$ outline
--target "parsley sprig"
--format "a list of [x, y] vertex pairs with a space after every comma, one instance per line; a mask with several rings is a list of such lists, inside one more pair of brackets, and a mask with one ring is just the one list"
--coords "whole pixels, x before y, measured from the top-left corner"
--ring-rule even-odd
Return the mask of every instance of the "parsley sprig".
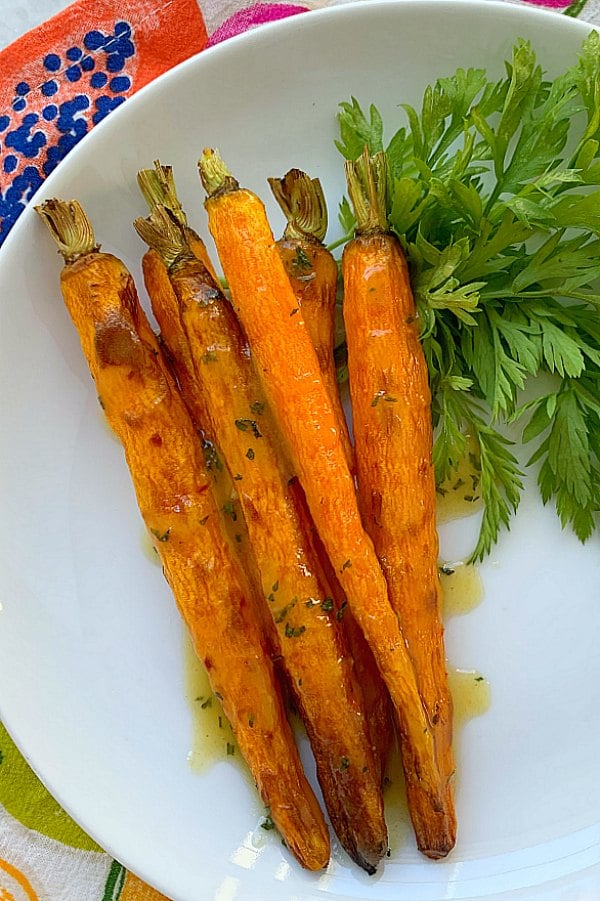
[[[434, 460], [438, 483], [455, 471], [467, 450], [467, 434], [477, 444], [484, 512], [473, 560], [486, 556], [520, 503], [523, 474], [506, 433], [509, 424], [522, 443], [539, 442], [527, 465], [538, 464], [538, 483], [544, 503], [553, 500], [563, 526], [570, 525], [583, 542], [593, 533], [600, 502], [600, 191], [600, 36], [594, 31], [584, 41], [577, 63], [551, 82], [546, 79], [530, 42], [518, 39], [504, 77], [494, 83], [482, 69], [460, 69], [426, 89], [420, 111], [404, 105], [407, 121], [384, 146], [383, 120], [374, 105], [365, 113], [356, 99], [340, 105], [338, 150], [348, 159], [356, 159], [367, 144], [371, 153], [386, 149], [391, 176], [389, 226], [400, 238], [407, 255], [422, 328], [421, 337], [429, 368], [435, 431]], [[552, 387], [523, 403], [523, 389], [535, 377], [547, 373]], [[355, 224], [346, 199], [340, 206], [340, 224], [349, 237]]]

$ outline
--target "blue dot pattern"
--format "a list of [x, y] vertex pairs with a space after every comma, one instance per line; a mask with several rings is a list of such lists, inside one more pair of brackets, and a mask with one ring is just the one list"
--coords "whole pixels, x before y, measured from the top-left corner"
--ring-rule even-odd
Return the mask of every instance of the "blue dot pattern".
[[40, 61], [42, 75], [39, 81], [21, 81], [14, 85], [12, 101], [7, 109], [0, 109], [0, 246], [10, 229], [44, 179], [93, 126], [124, 102], [133, 85], [131, 74], [127, 72], [128, 64], [136, 54], [131, 25], [125, 21], [116, 21], [111, 33], [93, 29], [84, 35], [80, 46], [69, 47], [63, 54], [47, 53]]

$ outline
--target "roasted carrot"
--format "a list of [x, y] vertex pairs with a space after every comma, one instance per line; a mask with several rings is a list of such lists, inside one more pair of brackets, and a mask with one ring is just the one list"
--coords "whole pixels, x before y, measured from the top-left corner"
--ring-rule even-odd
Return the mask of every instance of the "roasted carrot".
[[[279, 652], [312, 746], [323, 796], [334, 828], [344, 848], [356, 862], [371, 874], [388, 847], [380, 781], [372, 750], [364, 704], [340, 621], [345, 608], [335, 608], [316, 572], [317, 561], [311, 557], [295, 509], [288, 496], [287, 471], [280, 468], [280, 439], [248, 352], [247, 343], [233, 309], [201, 262], [193, 255], [180, 227], [160, 205], [147, 220], [136, 220], [135, 225], [142, 238], [159, 253], [166, 268], [178, 307], [182, 333], [187, 341], [194, 368], [190, 374], [203, 401], [225, 461], [237, 485], [268, 608], [279, 635]], [[161, 327], [162, 307], [153, 309]], [[151, 284], [147, 285], [151, 299], [154, 293]]]
[[[408, 268], [399, 240], [388, 231], [386, 202], [388, 175], [385, 153], [370, 158], [367, 150], [361, 159], [346, 164], [348, 188], [357, 221], [357, 236], [345, 245], [343, 254], [344, 310], [360, 504], [364, 523], [382, 564], [391, 602], [401, 625], [434, 738], [439, 769], [444, 782], [445, 798], [442, 810], [432, 812], [418, 783], [407, 781], [409, 809], [418, 833], [428, 835], [429, 854], [441, 857], [454, 846], [456, 827], [452, 787], [455, 768], [452, 750], [452, 701], [446, 675], [436, 521], [431, 406], [427, 364], [418, 335], [418, 327]], [[437, 836], [445, 836], [442, 845], [433, 840]]]
[[[235, 483], [223, 461], [223, 457], [216, 438], [210, 427], [210, 421], [202, 393], [195, 390], [192, 359], [188, 343], [181, 325], [178, 306], [164, 263], [156, 251], [149, 248], [142, 258], [142, 270], [146, 289], [150, 297], [154, 314], [159, 324], [162, 349], [179, 386], [186, 405], [202, 441], [206, 467], [212, 479], [213, 492], [218, 508], [225, 513], [224, 519], [225, 529], [256, 591], [260, 589], [260, 579], [241, 509]], [[214, 269], [204, 242], [188, 224], [186, 215], [178, 198], [172, 168], [155, 161], [153, 169], [139, 170], [137, 178], [139, 187], [150, 209], [160, 203], [165, 205], [182, 228], [187, 242], [194, 255], [201, 260], [216, 280]], [[274, 646], [274, 632], [271, 621], [259, 605], [263, 623], [270, 642]]]
[[338, 265], [323, 243], [328, 221], [326, 201], [319, 179], [312, 179], [301, 170], [291, 169], [281, 179], [269, 177], [268, 182], [287, 220], [284, 236], [277, 241], [278, 250], [298, 302], [299, 309], [316, 351], [323, 383], [328, 392], [337, 421], [340, 435], [351, 468], [353, 468], [353, 456], [346, 419], [341, 401], [334, 358], [335, 317], [338, 279]]
[[[287, 220], [284, 236], [277, 241], [278, 250], [296, 297], [300, 311], [316, 352], [322, 379], [329, 396], [350, 467], [354, 470], [353, 453], [338, 385], [334, 351], [338, 266], [332, 255], [323, 244], [328, 222], [327, 205], [320, 181], [297, 169], [291, 169], [281, 178], [269, 178], [268, 182]], [[344, 622], [357, 673], [365, 699], [368, 721], [377, 763], [383, 780], [393, 736], [388, 694], [370, 649], [350, 612]], [[339, 605], [346, 599], [319, 539], [315, 536], [313, 553], [318, 556], [327, 574], [328, 591]], [[312, 535], [315, 530], [301, 485], [294, 479], [290, 489], [307, 534]]]
[[[391, 696], [411, 766], [407, 768], [408, 775], [422, 787], [432, 811], [441, 810], [446, 802], [445, 786], [438, 770], [431, 726], [417, 688], [414, 671], [397, 618], [389, 600], [386, 583], [371, 541], [362, 525], [353, 483], [330, 399], [321, 378], [316, 354], [303, 321], [291, 313], [296, 307], [296, 299], [279, 256], [263, 204], [253, 192], [241, 189], [216, 152], [207, 149], [199, 162], [200, 174], [208, 196], [206, 203], [210, 230], [239, 316], [246, 333], [272, 407], [286, 439], [313, 518], [355, 616], [372, 649]], [[443, 838], [435, 835], [430, 848], [428, 836], [418, 836], [420, 847], [431, 854]]]
[[99, 252], [89, 221], [77, 203], [53, 200], [37, 208], [67, 262], [60, 277], [63, 297], [77, 331], [108, 421], [122, 443], [141, 512], [162, 560], [163, 570], [198, 653], [206, 667], [213, 691], [221, 700], [260, 793], [284, 839], [303, 866], [316, 871], [326, 865], [329, 855], [329, 836], [319, 805], [304, 774], [260, 627], [243, 570], [231, 554], [212, 495], [195, 430], [161, 354], [160, 348], [138, 301], [133, 280], [124, 265], [112, 255]]

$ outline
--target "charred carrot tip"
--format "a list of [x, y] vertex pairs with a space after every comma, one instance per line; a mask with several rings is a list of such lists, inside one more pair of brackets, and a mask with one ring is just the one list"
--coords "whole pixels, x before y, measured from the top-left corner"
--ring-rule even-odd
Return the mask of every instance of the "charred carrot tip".
[[96, 242], [92, 225], [80, 204], [77, 200], [66, 201], [58, 199], [50, 199], [33, 208], [43, 220], [66, 263], [70, 264], [80, 257], [99, 250], [99, 246]]

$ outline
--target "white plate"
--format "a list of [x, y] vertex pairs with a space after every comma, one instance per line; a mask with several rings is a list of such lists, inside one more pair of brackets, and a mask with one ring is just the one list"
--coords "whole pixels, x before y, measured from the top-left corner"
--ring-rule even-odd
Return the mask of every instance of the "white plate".
[[[185, 763], [191, 740], [190, 713], [184, 697], [181, 627], [165, 582], [140, 548], [141, 522], [119, 446], [105, 432], [90, 378], [58, 291], [59, 260], [41, 224], [29, 208], [0, 252], [0, 495], [2, 502], [0, 545], [0, 698], [2, 719], [50, 789], [86, 830], [125, 864], [176, 901], [335, 898], [401, 899], [482, 898], [514, 890], [519, 898], [599, 898], [600, 724], [600, 559], [597, 536], [583, 549], [529, 489], [516, 522], [482, 569], [486, 596], [478, 610], [448, 623], [448, 652], [453, 665], [480, 669], [491, 680], [493, 700], [489, 713], [466, 726], [459, 746], [459, 843], [450, 860], [436, 864], [419, 857], [411, 841], [370, 880], [339, 858], [321, 875], [303, 874], [274, 837], [254, 848], [251, 838], [262, 810], [236, 769], [224, 763], [199, 777]], [[195, 163], [204, 144], [218, 145], [240, 179], [269, 199], [265, 178], [298, 165], [323, 178], [333, 209], [344, 187], [341, 160], [334, 148], [336, 104], [352, 95], [378, 104], [393, 129], [401, 101], [417, 102], [426, 84], [459, 66], [484, 65], [497, 76], [516, 36], [530, 37], [547, 69], [555, 74], [573, 60], [587, 27], [554, 15], [505, 4], [420, 1], [343, 6], [261, 29], [201, 54], [145, 89], [98, 127], [57, 169], [38, 196], [78, 196], [90, 214], [104, 247], [122, 256], [139, 282], [141, 247], [130, 221], [145, 210], [134, 183], [136, 171], [158, 157], [174, 165], [183, 201], [196, 225], [205, 223]], [[472, 531], [468, 524], [442, 529], [443, 550], [451, 558], [466, 551]], [[276, 230], [283, 223], [270, 202]]]

